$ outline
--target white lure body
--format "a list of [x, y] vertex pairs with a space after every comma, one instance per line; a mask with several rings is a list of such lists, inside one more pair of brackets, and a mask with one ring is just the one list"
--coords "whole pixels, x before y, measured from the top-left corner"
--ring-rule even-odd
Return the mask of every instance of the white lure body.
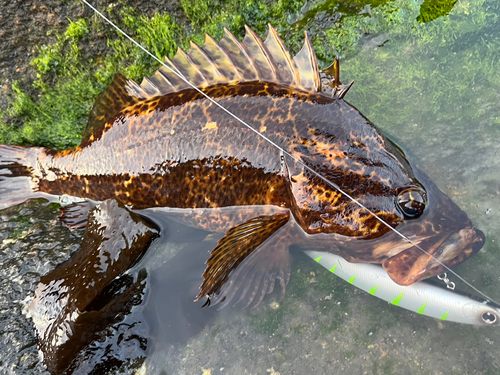
[[305, 251], [306, 254], [335, 275], [370, 294], [382, 299], [392, 304], [420, 314], [443, 320], [467, 324], [484, 325], [495, 325], [499, 323], [500, 307], [487, 301], [467, 296], [458, 292], [436, 286], [426, 282], [418, 282], [408, 286], [402, 286], [397, 284], [392, 280], [381, 266], [373, 264], [361, 263], [350, 263], [336, 254], [314, 251]]

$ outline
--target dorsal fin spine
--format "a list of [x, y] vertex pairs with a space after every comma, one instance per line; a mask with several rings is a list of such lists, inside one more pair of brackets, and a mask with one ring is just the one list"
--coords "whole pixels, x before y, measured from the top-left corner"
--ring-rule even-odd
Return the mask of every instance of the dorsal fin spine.
[[307, 33], [307, 31], [305, 31], [305, 39], [304, 44], [307, 45], [309, 52], [310, 50], [311, 62], [311, 67], [314, 73], [312, 74], [315, 82], [315, 86], [314, 86], [316, 91], [319, 92], [321, 91], [321, 82], [319, 74], [317, 58], [313, 47], [310, 39]]
[[129, 95], [137, 97], [142, 99], [146, 97], [147, 97], [147, 95], [144, 91], [142, 87], [138, 83], [131, 79], [128, 79], [127, 82], [125, 89]]
[[181, 77], [186, 78], [174, 62], [167, 57], [165, 57], [164, 61], [167, 66], [178, 74], [173, 73], [163, 66], [159, 69], [164, 75], [168, 77], [170, 81], [174, 88], [174, 91], [179, 91], [184, 89], [190, 87]]
[[321, 83], [316, 56], [306, 31], [304, 44], [300, 52], [293, 58], [275, 29], [269, 24], [269, 31], [265, 43], [246, 25], [246, 33], [244, 38], [241, 42], [228, 30], [224, 27], [224, 36], [219, 43], [206, 34], [205, 43], [201, 47], [191, 42], [191, 48], [187, 53], [179, 48], [176, 54], [172, 60], [165, 58], [165, 66], [161, 67], [153, 76], [143, 80], [140, 86], [131, 84], [128, 91], [141, 98], [145, 98], [157, 95], [164, 95], [192, 87], [169, 69], [171, 69], [195, 86], [202, 88], [216, 84], [235, 84], [239, 82], [263, 81], [294, 87], [301, 90], [312, 92], [321, 92]]
[[154, 96], [161, 94], [159, 93], [161, 92], [159, 89], [148, 77], [145, 77], [144, 79], [150, 87], [153, 90], [149, 90], [147, 91], [151, 91], [147, 93]]
[[[225, 38], [235, 45], [238, 51], [242, 53], [246, 61], [246, 66], [240, 67], [236, 59], [236, 54], [232, 59], [236, 67], [243, 79], [245, 79], [245, 72], [254, 76], [257, 81], [259, 78], [259, 72], [252, 58], [251, 58], [247, 49], [227, 28], [224, 28], [224, 35], [223, 39], [218, 44], [227, 51], [226, 52], [229, 56], [233, 56], [231, 49], [224, 48], [224, 46], [220, 44], [223, 43]], [[253, 67], [253, 72], [249, 72], [249, 66]], [[254, 77], [248, 77], [251, 79]]]
[[202, 73], [199, 68], [194, 62], [189, 55], [184, 52], [181, 48], [178, 48], [177, 53], [171, 61], [177, 65], [178, 70], [182, 72], [184, 77], [191, 83], [196, 86], [201, 87], [207, 86], [207, 81], [205, 77]]
[[[261, 80], [276, 81], [277, 75], [277, 71], [276, 66], [271, 57], [269, 52], [261, 40], [255, 33], [255, 32], [246, 25], [245, 26], [246, 34], [243, 40], [243, 45], [245, 45], [245, 41], [249, 41], [253, 42], [257, 46], [257, 50], [254, 54], [249, 54], [251, 59], [255, 61], [255, 65], [258, 71]], [[263, 59], [259, 58], [259, 53], [263, 55]], [[246, 46], [250, 46], [249, 42]]]
[[[273, 28], [271, 24], [268, 24], [269, 31], [266, 39], [264, 43], [272, 56], [277, 69], [277, 74], [283, 82], [287, 82], [292, 85], [297, 85], [299, 81], [295, 66], [288, 50], [279, 36], [275, 28]], [[282, 69], [277, 64], [284, 65]], [[277, 47], [278, 51], [274, 51]]]
[[[218, 82], [222, 82], [225, 78], [223, 74], [222, 75], [215, 63], [209, 55], [200, 47], [194, 42], [190, 41], [190, 45], [191, 47], [188, 54], [195, 63], [199, 66], [200, 70], [204, 70], [208, 72], [212, 75], [211, 79], [208, 79], [208, 81]], [[196, 53], [204, 61], [198, 61], [195, 57]]]
[[157, 72], [158, 74], [166, 84], [170, 85], [173, 89], [174, 87], [174, 85], [169, 78], [162, 70], [158, 70]]
[[164, 63], [172, 70], [179, 75], [183, 76], [184, 77], [182, 73], [178, 68], [174, 62], [167, 57], [164, 58]]
[[301, 50], [293, 59], [300, 77], [300, 86], [308, 88], [310, 90], [318, 92], [321, 91], [321, 87], [317, 62], [315, 54], [308, 36], [307, 31], [305, 31], [305, 39], [304, 44]]
[[205, 34], [205, 42], [202, 48], [210, 57], [215, 64], [222, 65], [227, 76], [228, 71], [232, 72], [232, 77], [228, 77], [229, 81], [233, 81], [238, 82], [242, 80], [242, 77], [236, 68], [233, 61], [225, 49], [220, 46], [209, 34]]

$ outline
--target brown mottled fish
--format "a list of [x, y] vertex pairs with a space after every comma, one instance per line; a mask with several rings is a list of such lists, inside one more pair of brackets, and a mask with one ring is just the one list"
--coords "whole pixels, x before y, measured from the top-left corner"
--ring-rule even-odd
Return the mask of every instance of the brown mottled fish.
[[370, 214], [238, 121], [229, 116], [165, 67], [139, 84], [118, 75], [94, 105], [83, 141], [79, 147], [58, 152], [42, 148], [0, 147], [0, 205], [4, 207], [32, 198], [68, 195], [87, 200], [63, 207], [62, 221], [72, 228], [86, 225], [87, 213], [97, 201], [116, 199], [143, 216], [161, 210], [192, 226], [225, 233], [208, 259], [198, 300], [208, 295], [214, 302], [258, 304], [266, 294], [273, 291], [276, 278], [280, 281], [283, 293], [290, 274], [289, 245], [296, 244], [308, 249], [317, 249], [338, 254], [352, 262], [381, 263], [392, 279], [403, 286], [444, 272], [436, 259], [452, 268], [476, 253], [484, 244], [484, 235], [472, 225], [466, 214], [425, 175], [412, 166], [403, 153], [357, 110], [342, 99], [350, 86], [339, 83], [338, 62], [320, 72], [308, 35], [302, 49], [293, 59], [274, 28], [270, 27], [267, 38], [263, 43], [250, 28], [241, 42], [228, 30], [218, 43], [208, 35], [202, 48], [192, 43], [189, 52], [178, 51], [174, 58], [165, 62], [210, 97], [299, 160], [336, 184], [380, 218], [429, 252], [433, 257], [422, 252], [383, 225]]

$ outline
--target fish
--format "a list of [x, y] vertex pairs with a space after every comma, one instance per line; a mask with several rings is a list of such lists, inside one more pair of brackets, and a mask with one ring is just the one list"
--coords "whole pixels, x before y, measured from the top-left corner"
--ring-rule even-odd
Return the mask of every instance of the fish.
[[[75, 202], [62, 207], [61, 221], [70, 228], [86, 227], [89, 219], [88, 213], [101, 202], [116, 200], [145, 219], [160, 212], [190, 226], [224, 234], [208, 258], [196, 302], [205, 299], [207, 304], [240, 304], [245, 307], [256, 306], [279, 284], [284, 295], [291, 268], [290, 245], [336, 254], [350, 262], [379, 263], [395, 283], [405, 286], [436, 275], [465, 261], [480, 250], [485, 240], [484, 234], [474, 227], [468, 216], [421, 171], [411, 163], [400, 148], [344, 98], [353, 83], [341, 84], [338, 60], [322, 71], [306, 32], [303, 48], [293, 58], [275, 29], [271, 25], [264, 42], [248, 26], [242, 42], [226, 29], [219, 43], [207, 35], [203, 47], [192, 43], [189, 51], [178, 50], [175, 57], [139, 84], [118, 74], [94, 104], [81, 144], [74, 148], [58, 151], [37, 147], [0, 146], [0, 207], [6, 207], [39, 197], [53, 199], [70, 196]], [[184, 78], [231, 113], [248, 121], [251, 129], [226, 113], [179, 77]], [[313, 169], [371, 211], [365, 209], [308, 169]], [[405, 241], [389, 226], [408, 237], [412, 242]]]

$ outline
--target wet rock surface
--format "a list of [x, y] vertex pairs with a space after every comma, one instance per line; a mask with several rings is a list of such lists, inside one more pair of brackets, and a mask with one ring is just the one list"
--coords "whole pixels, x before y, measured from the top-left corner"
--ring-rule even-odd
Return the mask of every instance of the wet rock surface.
[[33, 293], [41, 277], [63, 261], [67, 260], [71, 254], [77, 250], [82, 237], [82, 231], [70, 231], [61, 225], [57, 217], [60, 211], [53, 205], [48, 205], [46, 201], [40, 200], [35, 200], [28, 203], [3, 210], [0, 217], [0, 287], [2, 291], [0, 295], [0, 332], [2, 332], [2, 357], [0, 361], [0, 372], [5, 373], [25, 374], [36, 373], [45, 374], [44, 366], [39, 360], [33, 323], [26, 315], [28, 306], [33, 297]]

